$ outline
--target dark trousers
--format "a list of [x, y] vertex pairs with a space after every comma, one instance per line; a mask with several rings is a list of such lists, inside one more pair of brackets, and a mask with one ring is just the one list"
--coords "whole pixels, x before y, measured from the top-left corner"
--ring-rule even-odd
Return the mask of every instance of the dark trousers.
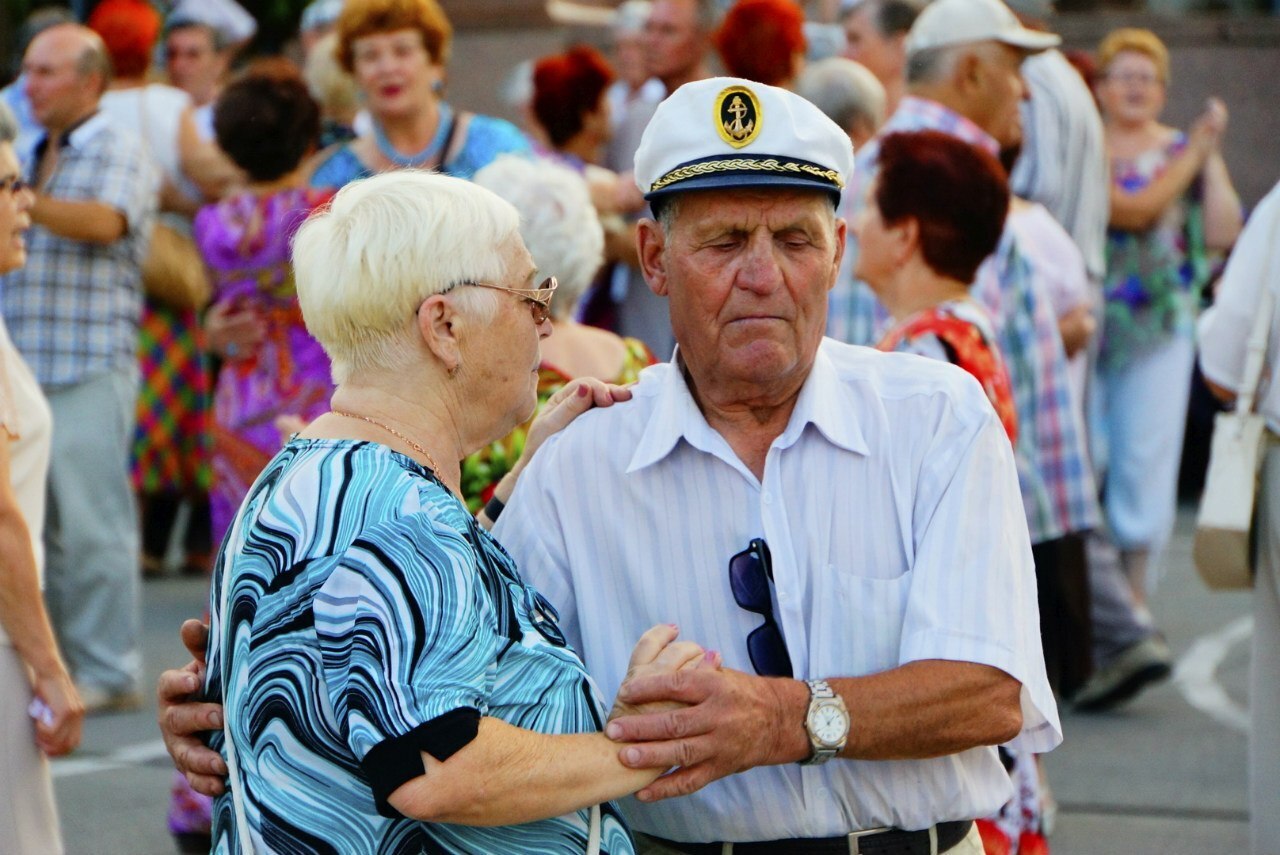
[[1050, 685], [1059, 697], [1069, 698], [1087, 681], [1092, 671], [1092, 628], [1090, 618], [1090, 589], [1083, 533], [1073, 533], [1060, 538], [1035, 544], [1032, 548], [1037, 580], [1041, 633], [1046, 668]]

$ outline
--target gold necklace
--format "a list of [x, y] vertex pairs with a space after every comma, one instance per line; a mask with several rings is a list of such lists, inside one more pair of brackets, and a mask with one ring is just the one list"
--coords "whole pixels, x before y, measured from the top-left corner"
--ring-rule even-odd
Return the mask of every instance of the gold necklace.
[[433, 471], [440, 475], [440, 468], [426, 448], [407, 436], [384, 423], [366, 416], [339, 410], [330, 411], [335, 415], [364, 421], [380, 428], [408, 444], [411, 448], [424, 456]]

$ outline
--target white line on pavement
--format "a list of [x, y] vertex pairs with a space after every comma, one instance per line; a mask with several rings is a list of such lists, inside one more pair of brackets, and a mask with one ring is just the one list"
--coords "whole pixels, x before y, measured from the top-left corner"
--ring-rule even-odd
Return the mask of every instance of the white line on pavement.
[[1175, 667], [1174, 681], [1188, 702], [1224, 725], [1246, 733], [1249, 726], [1249, 713], [1229, 696], [1216, 677], [1216, 671], [1233, 646], [1249, 638], [1253, 631], [1253, 616], [1243, 616], [1218, 631], [1197, 639]]
[[162, 740], [127, 745], [102, 755], [94, 757], [57, 759], [51, 762], [52, 775], [55, 779], [112, 770], [124, 767], [142, 765], [154, 760], [168, 756]]

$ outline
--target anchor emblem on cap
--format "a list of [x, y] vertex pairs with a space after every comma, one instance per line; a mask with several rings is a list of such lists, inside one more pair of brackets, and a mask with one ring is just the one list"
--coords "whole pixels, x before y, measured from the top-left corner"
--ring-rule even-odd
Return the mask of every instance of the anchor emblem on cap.
[[726, 89], [719, 94], [716, 100], [717, 110], [717, 129], [722, 139], [730, 145], [736, 148], [744, 147], [758, 136], [761, 125], [761, 109], [755, 94], [745, 87], [735, 86]]

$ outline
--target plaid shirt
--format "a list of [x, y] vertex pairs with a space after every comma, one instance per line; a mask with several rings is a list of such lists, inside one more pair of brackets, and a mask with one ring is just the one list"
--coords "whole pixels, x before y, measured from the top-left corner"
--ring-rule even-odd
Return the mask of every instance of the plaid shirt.
[[[136, 366], [138, 330], [142, 301], [140, 268], [148, 247], [158, 199], [159, 175], [139, 137], [112, 124], [104, 115], [96, 113], [66, 136], [56, 166], [41, 193], [57, 200], [103, 202], [125, 215], [126, 235], [111, 244], [103, 245], [60, 237], [38, 225], [27, 232], [27, 266], [7, 275], [0, 284], [3, 312], [14, 342], [43, 387], [54, 388], [77, 384], [123, 367]], [[30, 168], [34, 178], [37, 163]]]
[[[999, 347], [1012, 379], [1019, 429], [1015, 451], [1023, 501], [1032, 542], [1039, 543], [1095, 527], [1099, 521], [1095, 484], [1087, 456], [1084, 431], [1073, 403], [1066, 360], [1050, 298], [1026, 256], [1019, 251], [1011, 230], [1005, 229], [996, 252], [979, 268], [972, 291], [994, 320]], [[845, 217], [850, 221], [865, 205], [868, 190], [877, 171], [879, 139], [890, 133], [929, 129], [942, 131], [996, 154], [999, 143], [970, 120], [933, 101], [908, 96], [876, 137], [858, 153], [854, 177], [845, 197]], [[828, 335], [857, 344], [873, 344], [889, 316], [866, 285], [852, 277], [858, 246], [851, 230], [842, 270], [829, 302]]]

